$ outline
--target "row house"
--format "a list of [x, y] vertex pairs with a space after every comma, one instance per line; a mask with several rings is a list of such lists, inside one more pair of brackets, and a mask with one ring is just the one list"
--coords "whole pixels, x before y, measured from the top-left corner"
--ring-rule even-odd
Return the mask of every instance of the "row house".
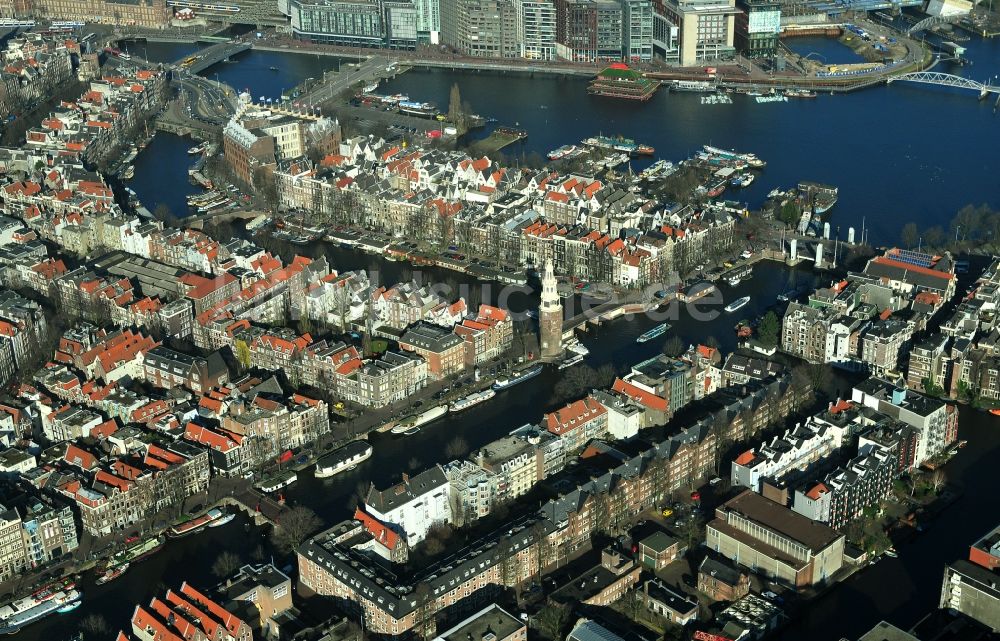
[[142, 354], [142, 378], [157, 387], [164, 389], [183, 387], [197, 394], [201, 394], [209, 389], [226, 383], [229, 379], [228, 369], [217, 351], [206, 358], [194, 356], [175, 351], [161, 345], [152, 348]]
[[259, 393], [251, 398], [245, 398], [230, 404], [220, 423], [221, 429], [235, 440], [240, 438], [241, 455], [250, 466], [257, 465], [288, 450], [301, 447], [330, 432], [329, 409], [324, 401], [296, 393], [287, 398]]
[[863, 516], [864, 511], [869, 508], [879, 508], [881, 502], [887, 500], [892, 494], [894, 481], [898, 474], [895, 452], [890, 448], [885, 448], [876, 444], [870, 444], [845, 465], [829, 473], [822, 480], [796, 491], [792, 505], [792, 510], [813, 520], [827, 524], [832, 528], [840, 530]]
[[14, 378], [17, 372], [28, 366], [30, 359], [38, 353], [48, 334], [48, 325], [42, 308], [35, 302], [29, 300], [11, 290], [0, 290], [0, 383], [5, 384]]
[[31, 489], [18, 486], [7, 491], [0, 502], [0, 579], [7, 580], [61, 558], [77, 549], [78, 537], [72, 509], [65, 500], [40, 493]]
[[100, 537], [119, 532], [146, 518], [152, 513], [179, 503], [190, 496], [207, 490], [209, 478], [208, 452], [176, 441], [165, 448], [150, 444], [146, 449], [113, 461], [107, 465], [96, 462], [93, 456], [73, 447], [67, 448], [66, 463], [82, 468], [84, 472], [62, 475], [52, 481], [55, 489], [74, 501], [79, 512], [84, 532]]
[[747, 487], [756, 492], [763, 492], [762, 483], [775, 484], [788, 474], [805, 472], [837, 451], [845, 444], [845, 439], [849, 434], [849, 426], [843, 426], [814, 416], [786, 431], [783, 435], [777, 436], [755, 448], [748, 449], [735, 458], [731, 465], [731, 482], [733, 486]]
[[148, 606], [136, 605], [131, 620], [131, 631], [136, 638], [145, 641], [181, 641], [253, 641], [253, 633], [249, 624], [219, 603], [185, 582], [176, 590], [168, 590], [163, 598], [154, 596]]
[[558, 436], [564, 441], [564, 451], [571, 452], [579, 450], [591, 440], [604, 437], [608, 431], [608, 410], [591, 395], [583, 399], [573, 402], [558, 410], [544, 415], [542, 423], [549, 432]]

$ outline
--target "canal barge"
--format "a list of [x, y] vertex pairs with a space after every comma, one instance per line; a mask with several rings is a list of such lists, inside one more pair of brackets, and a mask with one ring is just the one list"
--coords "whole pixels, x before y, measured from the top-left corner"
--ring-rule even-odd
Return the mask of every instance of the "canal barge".
[[542, 372], [543, 367], [540, 363], [528, 369], [518, 373], [511, 377], [497, 380], [491, 387], [496, 392], [502, 391], [533, 378]]
[[444, 404], [430, 409], [420, 414], [409, 416], [401, 420], [396, 426], [392, 428], [391, 433], [396, 434], [403, 434], [410, 435], [416, 433], [415, 430], [439, 418], [447, 413], [448, 409]]
[[284, 488], [294, 483], [297, 479], [297, 475], [294, 471], [286, 470], [267, 477], [255, 484], [256, 488], [265, 493], [272, 493]]

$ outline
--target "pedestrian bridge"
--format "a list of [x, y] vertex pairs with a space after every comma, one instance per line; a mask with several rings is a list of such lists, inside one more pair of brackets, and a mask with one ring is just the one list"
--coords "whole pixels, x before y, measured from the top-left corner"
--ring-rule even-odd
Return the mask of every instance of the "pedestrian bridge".
[[1000, 94], [1000, 86], [996, 86], [980, 83], [965, 77], [939, 72], [924, 71], [889, 77], [887, 83], [903, 81], [973, 90], [978, 92], [980, 99], [984, 98], [990, 93]]
[[955, 23], [968, 14], [958, 14], [960, 15], [940, 16], [931, 16], [917, 22], [907, 29], [907, 35], [912, 35], [938, 25]]

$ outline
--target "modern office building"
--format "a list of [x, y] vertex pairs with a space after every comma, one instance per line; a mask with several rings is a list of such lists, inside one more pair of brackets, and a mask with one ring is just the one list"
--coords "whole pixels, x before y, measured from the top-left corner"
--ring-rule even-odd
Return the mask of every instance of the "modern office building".
[[739, 12], [735, 6], [735, 0], [665, 0], [663, 7], [666, 17], [679, 28], [679, 63], [684, 66], [694, 66], [704, 62], [713, 62], [726, 59], [735, 55], [734, 39], [735, 35], [735, 18]]
[[737, 7], [743, 11], [737, 16], [736, 25], [736, 47], [746, 58], [770, 58], [776, 55], [780, 30], [781, 9], [778, 1], [774, 0], [739, 0]]
[[517, 41], [520, 47], [520, 57], [535, 60], [552, 60], [556, 58], [556, 8], [554, 0], [516, 0], [515, 4], [517, 15]]
[[622, 5], [624, 9], [624, 24], [623, 28], [624, 44], [623, 55], [628, 62], [642, 62], [651, 61], [653, 56], [654, 12], [652, 0], [623, 0]]
[[441, 42], [453, 46], [465, 56], [489, 58], [516, 58], [520, 53], [517, 38], [517, 14], [513, 0], [444, 0], [441, 4]]
[[622, 5], [614, 0], [558, 0], [556, 4], [557, 12], [557, 54], [564, 59], [582, 62], [609, 61], [621, 61], [623, 44], [623, 19], [624, 11]]
[[313, 42], [335, 45], [380, 48], [410, 49], [415, 48], [418, 23], [417, 8], [407, 0], [291, 0], [289, 7], [292, 31], [295, 37]]

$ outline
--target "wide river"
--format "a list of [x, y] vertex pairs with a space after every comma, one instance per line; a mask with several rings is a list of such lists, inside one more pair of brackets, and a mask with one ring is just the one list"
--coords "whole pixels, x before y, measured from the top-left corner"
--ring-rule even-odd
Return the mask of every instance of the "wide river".
[[[446, 106], [450, 87], [456, 82], [475, 111], [527, 130], [530, 136], [517, 153], [539, 153], [598, 133], [624, 135], [655, 146], [659, 157], [679, 161], [705, 143], [755, 152], [769, 162], [763, 176], [744, 195], [755, 206], [771, 188], [809, 179], [839, 185], [841, 194], [833, 225], [860, 227], [864, 217], [874, 242], [893, 243], [901, 226], [910, 219], [925, 227], [943, 223], [964, 204], [986, 202], [1000, 208], [996, 153], [1000, 145], [1000, 122], [990, 101], [977, 102], [974, 94], [899, 84], [848, 95], [760, 105], [743, 96], [726, 106], [701, 106], [699, 96], [661, 92], [650, 103], [641, 105], [589, 97], [584, 80], [459, 72], [410, 71], [383, 89]], [[962, 499], [897, 558], [863, 571], [821, 599], [780, 635], [784, 641], [853, 639], [883, 618], [907, 627], [936, 605], [944, 564], [962, 555], [971, 541], [996, 524], [1000, 494], [975, 490], [995, 485], [996, 461], [1000, 455], [1000, 419], [962, 408], [961, 437], [971, 441], [947, 467], [949, 481], [966, 490]], [[349, 501], [360, 482], [385, 486], [416, 462], [421, 468], [443, 461], [444, 446], [458, 434], [474, 449], [566, 402], [553, 392], [559, 373], [548, 369], [541, 377], [464, 413], [435, 422], [403, 442], [388, 436], [374, 436], [375, 455], [356, 470], [322, 482], [305, 475], [286, 494], [291, 502], [310, 505], [330, 524], [348, 515]], [[262, 536], [238, 519], [230, 525], [166, 544], [166, 548], [116, 582], [97, 588], [86, 578], [84, 606], [72, 613], [52, 617], [19, 633], [25, 641], [57, 641], [68, 636], [87, 614], [99, 614], [113, 627], [127, 627], [134, 605], [186, 580], [200, 586], [212, 585], [211, 563], [220, 550], [231, 549], [247, 561]], [[259, 96], [273, 96], [340, 63], [333, 58], [253, 51], [233, 63], [217, 65], [204, 73]], [[184, 195], [195, 190], [186, 183], [187, 139], [161, 133], [136, 161], [136, 176], [131, 184], [150, 210], [162, 202], [178, 213], [184, 212]], [[644, 318], [615, 320], [585, 338], [591, 365], [609, 363], [620, 369], [660, 351], [661, 340], [638, 345], [634, 338], [659, 321]], [[736, 316], [753, 316], [767, 308], [781, 291], [824, 280], [807, 268], [791, 269], [765, 262], [737, 292], [723, 285], [725, 301], [747, 293], [753, 301]], [[681, 312], [670, 330], [690, 343], [715, 335], [724, 351], [734, 348], [733, 316], [723, 315], [704, 323]], [[407, 266], [336, 248], [324, 249], [336, 269], [377, 269], [388, 283], [411, 277]], [[976, 41], [967, 43], [974, 65], [950, 69], [982, 81], [1000, 71], [1000, 40]], [[192, 45], [149, 45], [143, 53], [151, 60], [177, 60], [196, 48]], [[832, 57], [841, 54], [828, 42], [794, 44]], [[427, 269], [429, 279], [457, 279], [454, 275]], [[538, 304], [533, 294], [515, 304]]]

